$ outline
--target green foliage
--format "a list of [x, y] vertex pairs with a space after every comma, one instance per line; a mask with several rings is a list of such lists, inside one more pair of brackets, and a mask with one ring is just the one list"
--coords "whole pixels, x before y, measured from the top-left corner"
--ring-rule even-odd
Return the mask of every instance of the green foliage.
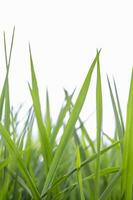
[[[37, 79], [30, 46], [29, 46], [31, 74], [31, 84], [29, 84], [29, 92], [31, 96], [33, 105], [30, 107], [25, 117], [25, 121], [20, 121], [19, 116], [22, 106], [15, 112], [10, 102], [9, 71], [11, 63], [11, 58], [13, 47], [15, 28], [12, 35], [9, 57], [7, 51], [6, 37], [4, 32], [4, 49], [5, 55], [6, 73], [0, 97], [0, 186], [0, 200], [27, 200], [31, 199], [58, 200], [64, 199], [67, 200], [115, 200], [117, 199], [132, 200], [133, 196], [133, 123], [133, 72], [132, 74], [127, 109], [126, 124], [124, 121], [115, 79], [114, 82], [114, 92], [108, 77], [108, 83], [111, 101], [114, 114], [115, 126], [114, 137], [111, 138], [108, 134], [104, 132], [102, 125], [104, 118], [102, 109], [108, 105], [103, 105], [102, 92], [102, 83], [100, 61], [100, 51], [97, 51], [94, 59], [89, 69], [75, 102], [73, 100], [74, 92], [70, 95], [66, 89], [64, 89], [65, 96], [57, 120], [54, 124], [52, 118], [52, 112], [50, 104], [50, 99], [48, 91], [46, 91], [45, 114], [42, 110]], [[90, 87], [93, 73], [96, 69], [96, 89], [94, 93], [96, 97], [96, 127], [95, 140], [92, 140], [90, 133], [80, 115], [82, 109]], [[34, 124], [37, 124], [36, 138], [32, 135], [35, 129]]]

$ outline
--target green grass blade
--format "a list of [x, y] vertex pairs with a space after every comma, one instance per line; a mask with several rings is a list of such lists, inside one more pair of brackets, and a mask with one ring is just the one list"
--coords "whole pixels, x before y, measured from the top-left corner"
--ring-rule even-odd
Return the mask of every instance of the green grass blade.
[[78, 183], [79, 187], [81, 200], [85, 200], [83, 189], [83, 185], [81, 172], [80, 165], [81, 165], [80, 154], [79, 147], [77, 147], [77, 158], [76, 162], [77, 172]]
[[49, 97], [48, 90], [46, 92], [46, 114], [45, 119], [46, 127], [48, 135], [52, 134], [51, 133], [51, 126], [52, 128], [51, 120], [50, 107]]
[[114, 176], [105, 190], [101, 195], [99, 200], [107, 200], [112, 191], [116, 185], [118, 180], [119, 180], [119, 179], [121, 175], [121, 171], [119, 172]]
[[[81, 119], [79, 115], [78, 120], [80, 124], [78, 128], [79, 130], [80, 128], [82, 132], [85, 136], [85, 138], [88, 142], [89, 143], [93, 153], [97, 152], [95, 150], [94, 144], [88, 133], [86, 127], [85, 129], [84, 123]], [[69, 98], [68, 91], [65, 90], [65, 95], [67, 100]], [[71, 101], [72, 108], [74, 106], [72, 100], [73, 99], [70, 99]]]
[[31, 72], [32, 80], [32, 90], [30, 86], [29, 87], [31, 93], [34, 109], [36, 117], [39, 130], [40, 141], [41, 145], [42, 153], [45, 161], [46, 169], [48, 172], [52, 159], [52, 153], [50, 143], [48, 136], [47, 131], [45, 127], [43, 122], [41, 108], [39, 94], [38, 88], [37, 81], [34, 69], [34, 67], [32, 57], [31, 50], [29, 47], [30, 55]]
[[71, 100], [74, 94], [74, 93], [73, 91], [72, 95], [68, 96], [68, 99], [67, 97], [65, 106], [62, 107], [59, 113], [59, 115], [55, 126], [52, 133], [51, 138], [51, 144], [53, 147], [54, 144], [58, 133], [63, 124], [63, 122], [67, 112], [68, 112], [69, 109], [71, 104]]
[[[119, 171], [119, 168], [117, 167], [112, 167], [110, 168], [106, 168], [100, 171], [100, 175], [101, 177], [109, 175], [115, 173]], [[73, 189], [78, 185], [77, 181], [76, 183], [74, 183], [66, 188], [58, 194], [56, 195], [59, 196], [60, 196], [64, 194], [64, 192], [65, 192], [69, 191], [70, 193], [71, 189]], [[95, 174], [93, 174], [87, 177], [83, 178], [83, 181], [88, 181], [86, 180], [94, 179], [95, 178]]]
[[[8, 76], [7, 79], [6, 87], [5, 91], [6, 89], [5, 94], [5, 126], [7, 130], [9, 130], [10, 124], [10, 98], [9, 91], [9, 87]], [[4, 35], [4, 43], [5, 59], [6, 67], [7, 71], [9, 70], [11, 59], [13, 46], [14, 40], [15, 28], [14, 26], [12, 37], [10, 48], [9, 59], [7, 55], [7, 50], [6, 39], [5, 32]]]
[[5, 129], [1, 123], [0, 124], [0, 131], [3, 138], [9, 151], [12, 155], [15, 159], [16, 158], [19, 169], [28, 185], [34, 198], [38, 200], [40, 199], [40, 196], [38, 191], [27, 169], [24, 164], [24, 162], [21, 157], [21, 155], [17, 149], [17, 148], [13, 141], [11, 140], [10, 135], [6, 129]]
[[123, 167], [123, 172], [122, 187], [122, 191], [123, 195], [126, 200], [131, 200], [133, 198], [133, 194], [132, 190], [133, 186], [133, 70], [132, 72], [131, 81], [129, 95], [128, 100], [127, 111], [126, 124], [126, 128], [124, 138], [124, 150]]
[[61, 138], [58, 148], [54, 157], [49, 171], [46, 179], [45, 184], [43, 189], [42, 194], [49, 188], [50, 184], [52, 184], [53, 181], [57, 171], [57, 169], [61, 160], [65, 147], [67, 144], [71, 136], [72, 132], [74, 129], [75, 124], [78, 118], [80, 112], [84, 103], [89, 87], [92, 74], [94, 68], [97, 60], [98, 52], [94, 60], [86, 77], [84, 82], [77, 99], [72, 111], [70, 117], [66, 126], [64, 130], [64, 132]]
[[[1, 94], [0, 99], [0, 121], [2, 117], [3, 106], [4, 108], [3, 104], [4, 105], [5, 94], [7, 89], [5, 88], [9, 88], [8, 83], [8, 77], [10, 64], [12, 52], [14, 37], [15, 31], [15, 27], [13, 30], [11, 45], [10, 48], [9, 60], [7, 57], [7, 52], [6, 43], [5, 32], [4, 35], [4, 44], [5, 58], [6, 66], [7, 70], [5, 79]], [[9, 97], [7, 97], [7, 102], [9, 105]], [[9, 123], [9, 119], [8, 122], [6, 123]]]
[[97, 75], [96, 92], [96, 114], [97, 134], [96, 138], [97, 144], [97, 152], [98, 154], [96, 162], [96, 182], [95, 195], [95, 199], [98, 200], [99, 196], [99, 192], [100, 188], [99, 189], [100, 183], [100, 156], [101, 140], [102, 123], [102, 94], [101, 78], [100, 69], [100, 64], [99, 57], [98, 55], [97, 64]]
[[[120, 121], [118, 113], [117, 108], [115, 101], [115, 100], [112, 90], [110, 82], [108, 76], [107, 78], [108, 84], [110, 93], [111, 101], [112, 101], [112, 105], [114, 113], [116, 126], [118, 134], [119, 141], [120, 140], [124, 139], [123, 138], [123, 134], [125, 133], [123, 133]], [[121, 142], [121, 152], [123, 152], [123, 146]]]
[[1, 170], [8, 165], [9, 161], [9, 159], [7, 158], [2, 161], [0, 161], [0, 170]]
[[116, 97], [118, 106], [118, 109], [120, 117], [122, 128], [124, 134], [125, 131], [124, 122], [121, 108], [120, 103], [119, 97], [116, 84], [115, 79], [114, 81], [114, 85]]

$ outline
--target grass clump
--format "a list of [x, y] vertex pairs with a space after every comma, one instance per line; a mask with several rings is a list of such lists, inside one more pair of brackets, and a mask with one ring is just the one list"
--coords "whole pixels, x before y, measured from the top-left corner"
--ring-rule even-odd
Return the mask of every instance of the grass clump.
[[[113, 94], [112, 88], [109, 79], [108, 80], [111, 101], [114, 113], [116, 127], [114, 137], [112, 138], [104, 132], [102, 125], [103, 118], [102, 89], [100, 66], [100, 51], [97, 51], [94, 59], [85, 78], [75, 103], [73, 103], [74, 92], [70, 95], [67, 90], [64, 90], [65, 97], [63, 105], [60, 110], [56, 123], [52, 124], [51, 114], [48, 91], [46, 93], [45, 119], [42, 113], [37, 80], [31, 50], [29, 46], [29, 53], [31, 69], [31, 84], [29, 84], [29, 89], [33, 104], [27, 114], [25, 121], [22, 126], [18, 128], [19, 118], [19, 113], [21, 106], [15, 113], [11, 107], [10, 103], [9, 78], [9, 73], [14, 37], [14, 29], [13, 31], [9, 57], [7, 56], [6, 38], [4, 33], [4, 39], [5, 61], [7, 70], [0, 97], [0, 186], [0, 199], [8, 200], [31, 199], [62, 200], [60, 199], [73, 200], [114, 200], [119, 199], [132, 200], [133, 196], [133, 192], [132, 188], [133, 184], [133, 108], [133, 74], [131, 77], [131, 81], [127, 109], [127, 116], [125, 126], [124, 123], [118, 93], [115, 81], [114, 84], [115, 94]], [[95, 68], [97, 69], [96, 90], [96, 139], [92, 140], [86, 127], [80, 116], [81, 111], [87, 95], [91, 82], [92, 75]], [[34, 123], [37, 123], [38, 131], [38, 136], [35, 142], [33, 135]], [[57, 137], [61, 129], [63, 133], [57, 143]], [[76, 129], [76, 122], [79, 122], [79, 127]], [[69, 115], [67, 122], [66, 115]]]

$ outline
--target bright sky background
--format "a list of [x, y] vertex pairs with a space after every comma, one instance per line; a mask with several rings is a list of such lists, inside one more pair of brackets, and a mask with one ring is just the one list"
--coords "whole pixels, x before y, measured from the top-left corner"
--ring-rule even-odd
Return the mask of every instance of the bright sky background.
[[[50, 95], [53, 115], [53, 119], [57, 115], [59, 107], [62, 103], [64, 94], [62, 88], [66, 87], [71, 93], [76, 86], [78, 92], [96, 52], [96, 48], [102, 48], [101, 57], [101, 68], [103, 84], [104, 110], [104, 130], [111, 134], [113, 129], [113, 121], [112, 123], [113, 113], [111, 107], [106, 78], [106, 74], [108, 74], [110, 78], [115, 77], [117, 83], [123, 111], [125, 112], [130, 78], [133, 62], [133, 3], [129, 0], [113, 0], [109, 1], [105, 0], [47, 0], [11, 0], [0, 0], [0, 80], [1, 85], [4, 78], [4, 73], [5, 65], [3, 68], [4, 63], [3, 44], [3, 31], [5, 31], [7, 36], [7, 41], [10, 42], [13, 27], [15, 24], [16, 30], [14, 47], [11, 65], [10, 81], [11, 87], [11, 96], [12, 104], [15, 105], [24, 102], [26, 106], [30, 105], [31, 101], [27, 83], [30, 81], [30, 70], [28, 48], [28, 43], [31, 42], [32, 51], [40, 89], [41, 97], [44, 101], [46, 87], [48, 87]], [[90, 90], [82, 115], [84, 120], [92, 113], [95, 111], [95, 74], [92, 80], [92, 84]], [[90, 132], [93, 132], [95, 124], [95, 115], [92, 115], [87, 122]]]

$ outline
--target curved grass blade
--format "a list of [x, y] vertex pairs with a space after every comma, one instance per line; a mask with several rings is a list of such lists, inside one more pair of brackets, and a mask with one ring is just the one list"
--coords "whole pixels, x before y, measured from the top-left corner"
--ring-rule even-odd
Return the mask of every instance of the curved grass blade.
[[74, 129], [75, 124], [78, 118], [80, 112], [84, 103], [89, 87], [92, 74], [94, 68], [96, 63], [97, 59], [99, 53], [98, 52], [94, 60], [93, 61], [89, 71], [86, 77], [84, 82], [77, 99], [75, 104], [72, 110], [70, 117], [64, 130], [64, 132], [61, 138], [58, 148], [51, 164], [51, 166], [46, 179], [45, 184], [43, 189], [42, 194], [44, 194], [52, 183], [56, 174], [58, 166], [60, 162], [63, 155], [64, 150], [71, 136], [72, 132]]

